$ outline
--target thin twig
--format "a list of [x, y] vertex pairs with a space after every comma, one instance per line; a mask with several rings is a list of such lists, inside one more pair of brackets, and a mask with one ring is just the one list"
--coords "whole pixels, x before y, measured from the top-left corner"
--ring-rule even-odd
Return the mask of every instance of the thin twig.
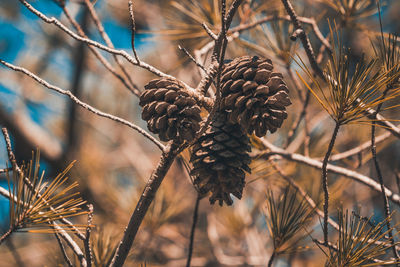
[[243, 0], [234, 0], [227, 14], [222, 19], [222, 27], [216, 39], [211, 46], [214, 45], [211, 60], [210, 66], [208, 67], [207, 74], [200, 82], [196, 90], [202, 94], [205, 95], [213, 80], [218, 75], [219, 71], [222, 66], [223, 62], [220, 62], [221, 56], [224, 56], [225, 53], [221, 53], [225, 48], [228, 40], [226, 35], [232, 21], [233, 17]]
[[204, 66], [193, 57], [189, 52], [189, 51], [180, 45], [178, 45], [178, 47], [181, 51], [185, 53], [186, 57], [187, 55], [188, 57], [192, 62], [196, 64], [196, 66], [197, 66], [206, 73], [207, 71]]
[[[358, 146], [343, 152], [335, 154], [331, 156], [330, 161], [338, 161], [358, 154], [371, 147], [371, 140], [365, 142]], [[375, 143], [377, 144], [382, 142], [392, 136], [391, 132], [387, 132], [375, 138]], [[319, 159], [317, 160], [321, 160], [323, 159]]]
[[[136, 85], [134, 85], [132, 81], [130, 85], [120, 74], [117, 73], [117, 72], [111, 65], [94, 47], [94, 46], [89, 45], [88, 47], [94, 55], [104, 66], [107, 70], [119, 80], [123, 83], [126, 88], [136, 95], [139, 95], [140, 93]], [[68, 20], [73, 26], [81, 37], [85, 38], [89, 38], [88, 37], [85, 33], [81, 27], [69, 12], [66, 8], [67, 7], [63, 6], [62, 9]], [[96, 16], [92, 9], [88, 6], [89, 7], [88, 9], [95, 22], [96, 26], [97, 25]], [[107, 39], [104, 39], [107, 45], [110, 46]], [[117, 61], [122, 65], [121, 61], [114, 55], [115, 58], [119, 60]], [[104, 37], [102, 34], [101, 29], [99, 29], [100, 34]], [[129, 80], [129, 76], [127, 76], [128, 78]]]
[[8, 173], [7, 172], [12, 170], [12, 167], [8, 168], [0, 169], [0, 174], [4, 173]]
[[271, 257], [270, 257], [267, 265], [268, 267], [272, 267], [272, 265], [276, 255], [276, 252], [275, 249], [271, 255]]
[[[131, 48], [135, 57], [135, 58], [139, 63], [140, 61], [140, 60], [136, 51], [135, 44], [136, 25], [135, 21], [133, 8], [133, 4], [131, 0], [129, 0], [128, 4], [129, 6], [129, 11], [131, 22]], [[86, 0], [84, 1], [88, 1], [90, 0]]]
[[10, 229], [6, 231], [3, 235], [0, 236], [0, 245], [9, 238], [14, 231], [16, 229], [11, 228]]
[[301, 31], [298, 35], [303, 45], [303, 47], [306, 53], [312, 68], [316, 74], [324, 79], [325, 79], [324, 75], [321, 69], [316, 61], [315, 55], [309, 39], [302, 26], [301, 25], [297, 15], [292, 5], [289, 0], [281, 0], [296, 30], [301, 30]]
[[88, 206], [88, 215], [86, 231], [86, 237], [84, 241], [84, 245], [86, 258], [87, 262], [87, 266], [90, 267], [92, 266], [93, 258], [90, 239], [91, 235], [92, 224], [93, 218], [93, 206], [94, 205], [90, 204]]
[[84, 254], [80, 248], [67, 232], [56, 223], [54, 222], [52, 222], [52, 226], [57, 232], [66, 242], [66, 243], [72, 250], [78, 258], [82, 267], [87, 267], [87, 263]]
[[[275, 20], [282, 20], [291, 21], [291, 17], [287, 15], [286, 16], [276, 15], [270, 15], [263, 18], [250, 23], [244, 24], [239, 25], [235, 27], [228, 31], [228, 33], [242, 32], [243, 31], [248, 30], [262, 24]], [[314, 18], [302, 17], [298, 16], [297, 18], [300, 22], [311, 25], [314, 33], [315, 33], [316, 37], [320, 40], [324, 47], [331, 53], [331, 45], [330, 45], [328, 40], [323, 36]]]
[[311, 92], [307, 91], [306, 98], [304, 102], [303, 101], [303, 106], [300, 114], [297, 118], [293, 123], [291, 128], [288, 134], [286, 143], [286, 147], [289, 146], [302, 120], [306, 115], [306, 111], [309, 103], [310, 97], [310, 93]]
[[[93, 20], [102, 38], [110, 48], [115, 48], [111, 40], [105, 30], [100, 20], [94, 7], [94, 3], [88, 0], [84, 0], [86, 5], [87, 6]], [[120, 58], [115, 55], [113, 55], [115, 61], [122, 71], [127, 78], [132, 88], [130, 88], [132, 92], [136, 95], [140, 95], [140, 91], [136, 84], [133, 81], [128, 71], [125, 67], [120, 59]]]
[[381, 115], [380, 114], [376, 114], [376, 110], [370, 108], [365, 111], [366, 116], [370, 119], [376, 121], [377, 125], [379, 125], [383, 128], [392, 133], [392, 135], [400, 139], [400, 127], [396, 127], [396, 126], [386, 119]]
[[71, 260], [69, 258], [66, 251], [61, 239], [60, 238], [56, 232], [54, 234], [59, 245], [61, 251], [63, 255], [65, 261], [69, 267], [73, 267], [75, 265], [73, 265]]
[[334, 129], [328, 148], [323, 161], [322, 168], [322, 179], [324, 194], [324, 221], [323, 226], [324, 238], [325, 244], [328, 244], [328, 219], [329, 195], [328, 186], [327, 169], [328, 161], [330, 156], [340, 127], [340, 123], [338, 122], [337, 122]]
[[188, 249], [188, 253], [186, 267], [190, 267], [191, 263], [192, 256], [193, 252], [194, 239], [196, 226], [198, 219], [198, 214], [199, 204], [202, 197], [198, 192], [198, 194], [195, 204], [193, 215], [192, 227], [191, 228], [189, 245]]
[[99, 116], [104, 117], [122, 124], [127, 126], [135, 130], [145, 137], [151, 141], [158, 147], [162, 150], [164, 150], [164, 146], [157, 140], [152, 136], [144, 130], [138, 126], [126, 120], [116, 116], [101, 111], [84, 102], [79, 99], [69, 91], [65, 90], [53, 85], [42, 79], [26, 69], [9, 63], [4, 61], [0, 59], [0, 63], [12, 70], [16, 71], [21, 72], [28, 76], [47, 88], [69, 97], [73, 101], [77, 104], [91, 112]]
[[202, 26], [206, 32], [210, 37], [212, 39], [215, 41], [218, 38], [216, 34], [212, 32], [212, 30], [208, 27], [206, 23], [202, 22], [204, 23], [201, 24]]
[[[386, 221], [386, 225], [388, 230], [388, 234], [393, 247], [392, 251], [394, 256], [399, 263], [396, 265], [399, 267], [400, 265], [400, 258], [396, 248], [391, 225], [390, 218], [391, 215], [389, 203], [387, 196], [385, 192], [385, 188], [383, 180], [383, 176], [381, 170], [377, 156], [375, 136], [376, 128], [376, 121], [373, 119], [371, 129], [371, 151], [373, 162], [378, 178], [381, 188], [382, 196], [383, 200], [384, 210]], [[375, 115], [379, 113], [382, 107], [383, 103], [382, 101], [377, 107]], [[383, 93], [382, 97], [383, 99], [392, 87], [388, 86]]]
[[[303, 87], [295, 77], [294, 77], [292, 69], [290, 64], [289, 63], [286, 67], [287, 72], [289, 76], [289, 77], [293, 83], [294, 86], [300, 101], [301, 102], [303, 103], [304, 102], [304, 98], [303, 93], [301, 89]], [[307, 91], [309, 91], [308, 89]]]
[[10, 195], [9, 191], [2, 187], [0, 187], [0, 195], [1, 195], [6, 198], [9, 199], [11, 200], [9, 201], [15, 201], [13, 202], [17, 203], [17, 199], [16, 196], [10, 196]]

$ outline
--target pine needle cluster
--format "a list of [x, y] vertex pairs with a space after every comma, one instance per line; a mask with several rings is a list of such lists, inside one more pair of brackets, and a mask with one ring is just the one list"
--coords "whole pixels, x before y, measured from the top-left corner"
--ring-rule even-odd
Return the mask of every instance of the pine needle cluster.
[[384, 256], [394, 245], [398, 245], [398, 242], [392, 243], [387, 237], [388, 232], [394, 229], [386, 229], [386, 220], [382, 221], [377, 224], [373, 224], [370, 218], [364, 219], [354, 213], [353, 212], [350, 216], [348, 211], [344, 212], [342, 208], [338, 210], [339, 236], [336, 245], [330, 247], [325, 266], [330, 267], [337, 266], [341, 267], [364, 266], [377, 266], [395, 264], [397, 261], [390, 259], [384, 259], [380, 260], [377, 258]]
[[287, 186], [279, 197], [277, 199], [271, 190], [267, 190], [267, 199], [264, 211], [267, 217], [267, 224], [269, 232], [273, 242], [274, 252], [275, 255], [296, 251], [298, 248], [297, 244], [305, 237], [299, 233], [305, 233], [305, 229], [312, 219], [314, 213], [313, 209], [310, 209], [305, 198], [299, 198], [297, 191], [288, 186]]
[[376, 107], [382, 103], [394, 98], [400, 95], [400, 88], [394, 88], [387, 95], [382, 95], [382, 91], [397, 78], [398, 80], [398, 75], [390, 75], [398, 66], [398, 62], [389, 64], [390, 69], [381, 69], [378, 58], [368, 60], [363, 56], [356, 64], [351, 57], [350, 50], [345, 48], [342, 43], [338, 30], [333, 31], [331, 27], [331, 31], [332, 47], [334, 47], [332, 57], [328, 62], [324, 73], [326, 80], [327, 89], [313, 76], [310, 70], [300, 58], [300, 64], [317, 89], [313, 89], [298, 73], [299, 77], [321, 105], [329, 114], [335, 122], [341, 125], [357, 122], [362, 123], [366, 123], [365, 116], [366, 112]]
[[[10, 199], [9, 203], [10, 207], [9, 219], [10, 223], [8, 232], [2, 238], [7, 236], [14, 232], [20, 231], [24, 231], [40, 233], [53, 233], [64, 230], [68, 231], [70, 229], [68, 225], [57, 224], [58, 227], [53, 227], [52, 223], [59, 219], [73, 217], [88, 213], [81, 208], [85, 203], [78, 195], [79, 193], [71, 191], [79, 185], [75, 182], [69, 185], [67, 183], [68, 179], [67, 174], [73, 165], [72, 163], [62, 172], [49, 182], [45, 182], [44, 171], [40, 175], [39, 152], [30, 162], [18, 169], [14, 166], [11, 175], [8, 171], [6, 174], [8, 180]], [[86, 225], [73, 225], [77, 228], [85, 229]]]

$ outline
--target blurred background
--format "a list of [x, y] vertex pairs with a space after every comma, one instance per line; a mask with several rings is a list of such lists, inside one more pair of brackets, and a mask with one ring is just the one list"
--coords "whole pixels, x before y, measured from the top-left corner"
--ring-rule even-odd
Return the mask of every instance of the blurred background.
[[[42, 168], [49, 180], [60, 172], [73, 160], [77, 160], [70, 174], [70, 182], [78, 181], [81, 194], [86, 201], [93, 204], [95, 213], [94, 247], [99, 266], [105, 266], [119, 240], [147, 180], [158, 162], [160, 151], [144, 137], [127, 127], [97, 116], [73, 104], [69, 99], [40, 85], [28, 77], [0, 67], [0, 126], [9, 129], [16, 158], [21, 163], [32, 159], [32, 151], [40, 150]], [[46, 24], [16, 0], [1, 0], [0, 5], [0, 59], [26, 68], [50, 83], [71, 92], [80, 99], [101, 110], [128, 120], [146, 129], [137, 97], [118, 79], [103, 66], [86, 45], [76, 41], [53, 25]], [[267, 188], [281, 192], [287, 183], [266, 160], [257, 157], [252, 164], [252, 174], [248, 176], [243, 199], [230, 207], [210, 206], [206, 198], [200, 202], [199, 219], [195, 240], [192, 266], [265, 266], [271, 254], [272, 246], [264, 212]], [[202, 73], [178, 47], [182, 46], [195, 56], [210, 40], [200, 23], [204, 22], [216, 33], [220, 27], [219, 0], [152, 1], [136, 0], [134, 6], [136, 24], [135, 47], [142, 60], [196, 88]], [[163, 183], [140, 230], [126, 266], [181, 266], [185, 265], [194, 206], [197, 196], [185, 168], [189, 155], [185, 150], [182, 158], [176, 161]], [[294, 72], [301, 69], [290, 57], [297, 54], [306, 59], [301, 43], [289, 40], [293, 26], [286, 20], [266, 23], [242, 32], [229, 43], [226, 59], [249, 54], [272, 58], [276, 71], [282, 72], [288, 84], [293, 104], [288, 110], [289, 118], [275, 135], [267, 135], [268, 140], [278, 146], [285, 146], [286, 138], [302, 107], [306, 91]], [[294, 3], [299, 16], [314, 18], [324, 37], [329, 35], [328, 20], [336, 22], [343, 36], [344, 45], [350, 47], [356, 63], [363, 52], [372, 57], [374, 53], [371, 43], [379, 36], [379, 23], [375, 1], [302, 0]], [[53, 235], [15, 233], [9, 242], [0, 247], [0, 266], [63, 266], [63, 259]], [[288, 148], [291, 152], [306, 153], [312, 158], [323, 158], [334, 124], [327, 114], [312, 97], [308, 109], [308, 126], [301, 124]], [[362, 206], [362, 215], [379, 220], [383, 218], [381, 196], [367, 187], [334, 174], [331, 189], [333, 208], [342, 205], [351, 209]], [[130, 22], [127, 0], [98, 0], [93, 5], [114, 47], [132, 54]], [[326, 257], [303, 230], [303, 238], [297, 246], [302, 248], [282, 255], [275, 261], [275, 266], [322, 266]], [[280, 166], [321, 206], [320, 171], [300, 164], [284, 161]], [[400, 141], [391, 137], [379, 144], [378, 148], [387, 187], [398, 193], [395, 174], [400, 171]], [[241, 7], [233, 23], [233, 27], [271, 15], [286, 16], [280, 1], [265, 1], [247, 0]], [[83, 1], [66, 1], [66, 9], [91, 39], [104, 43], [96, 25]], [[368, 141], [370, 137], [370, 125], [352, 125], [341, 129], [334, 153], [342, 152]], [[399, 34], [400, 1], [383, 1], [382, 18], [384, 31]], [[365, 152], [334, 163], [374, 177], [369, 150]], [[39, 0], [30, 2], [35, 8], [49, 17], [53, 16], [76, 32], [57, 1]], [[145, 84], [156, 76], [147, 71], [122, 60], [131, 79], [141, 92]], [[8, 201], [0, 195], [0, 233], [8, 228]], [[305, 25], [317, 55], [322, 47], [311, 26]], [[0, 169], [7, 166], [7, 156], [4, 140], [0, 137]], [[321, 236], [319, 217], [314, 217], [307, 230], [317, 236]], [[383, 112], [387, 118], [399, 119], [398, 109]], [[123, 75], [110, 54], [99, 52]], [[353, 9], [347, 9], [339, 3], [359, 2]], [[0, 175], [0, 186], [7, 188], [6, 175]], [[200, 56], [206, 66], [209, 61], [209, 52]], [[378, 135], [385, 134], [385, 129], [378, 129]], [[84, 223], [86, 219], [83, 215], [77, 222]], [[322, 65], [326, 62], [323, 52]]]

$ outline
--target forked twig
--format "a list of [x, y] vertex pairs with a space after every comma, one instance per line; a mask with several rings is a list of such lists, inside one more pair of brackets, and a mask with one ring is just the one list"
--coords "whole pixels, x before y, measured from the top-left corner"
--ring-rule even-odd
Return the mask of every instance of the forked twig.
[[[164, 73], [158, 69], [153, 66], [146, 63], [140, 60], [140, 61], [129, 55], [126, 51], [114, 49], [92, 40], [87, 38], [82, 37], [76, 34], [54, 17], [49, 18], [45, 15], [36, 9], [25, 0], [19, 0], [28, 10], [40, 18], [40, 19], [49, 24], [53, 24], [61, 30], [76, 40], [83, 42], [105, 51], [111, 54], [124, 57], [127, 61], [134, 65], [142, 68], [147, 70], [160, 77], [164, 77], [169, 78], [173, 80], [177, 80], [177, 78], [173, 76]], [[212, 100], [202, 95], [197, 93], [195, 89], [191, 87], [182, 81], [178, 81], [185, 86], [185, 91], [186, 89], [190, 96], [194, 97], [198, 103], [206, 108], [211, 109], [213, 102]]]
[[[103, 39], [110, 48], [115, 48], [111, 40], [105, 30], [100, 20], [94, 7], [92, 2], [88, 0], [84, 0], [86, 5], [95, 24], [99, 32]], [[122, 71], [127, 78], [131, 86], [128, 89], [132, 91], [135, 95], [139, 96], [140, 94], [139, 88], [137, 86], [133, 81], [127, 70], [123, 64], [120, 58], [113, 54], [113, 55], [115, 61]]]

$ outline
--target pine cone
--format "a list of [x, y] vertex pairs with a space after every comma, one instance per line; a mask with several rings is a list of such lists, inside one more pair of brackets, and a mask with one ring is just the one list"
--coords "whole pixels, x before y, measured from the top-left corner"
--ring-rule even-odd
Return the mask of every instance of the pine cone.
[[227, 123], [227, 114], [218, 111], [207, 130], [192, 147], [192, 152], [190, 162], [194, 165], [190, 175], [195, 175], [194, 184], [203, 195], [211, 190], [210, 204], [214, 204], [218, 200], [221, 207], [224, 201], [228, 205], [233, 204], [230, 193], [240, 199], [245, 183], [245, 171], [249, 173], [252, 172], [248, 165], [251, 160], [248, 154], [251, 150], [248, 137], [238, 124]]
[[281, 74], [273, 71], [272, 61], [268, 59], [261, 59], [255, 56], [254, 57], [244, 56], [233, 60], [225, 66], [222, 73], [221, 86], [222, 99], [220, 108], [229, 112], [228, 120], [233, 123], [238, 123], [251, 135], [254, 130], [256, 135], [260, 137], [265, 135], [268, 130], [273, 133], [279, 128], [287, 117], [286, 109], [285, 107], [291, 104], [288, 94], [288, 89]]
[[189, 94], [182, 90], [184, 86], [175, 80], [167, 78], [151, 80], [145, 87], [146, 90], [141, 94], [139, 105], [143, 107], [142, 115], [142, 119], [146, 120], [148, 129], [154, 133], [159, 134], [160, 140], [165, 141], [171, 140], [184, 141], [192, 141], [194, 138], [196, 133], [200, 128], [199, 122], [201, 121], [200, 108]]

